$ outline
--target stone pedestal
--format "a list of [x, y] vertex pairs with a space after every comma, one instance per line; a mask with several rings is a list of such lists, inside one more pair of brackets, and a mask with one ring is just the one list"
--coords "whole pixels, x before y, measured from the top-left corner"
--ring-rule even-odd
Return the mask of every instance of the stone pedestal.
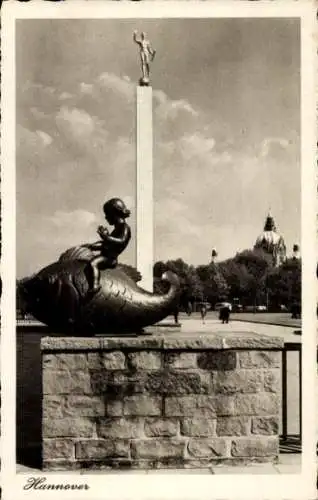
[[152, 86], [137, 86], [137, 183], [137, 268], [143, 277], [139, 285], [149, 291], [153, 291], [153, 265], [154, 261], [153, 238], [154, 231], [153, 228], [153, 134], [152, 111]]
[[248, 333], [198, 335], [181, 333], [140, 337], [82, 338], [43, 338], [41, 342], [43, 391], [42, 437], [43, 451], [43, 468], [47, 470], [61, 470], [123, 468], [141, 469], [158, 468], [195, 468], [224, 463], [239, 464], [251, 462], [275, 462], [278, 457], [279, 442], [278, 433], [281, 392], [280, 377], [282, 340]]

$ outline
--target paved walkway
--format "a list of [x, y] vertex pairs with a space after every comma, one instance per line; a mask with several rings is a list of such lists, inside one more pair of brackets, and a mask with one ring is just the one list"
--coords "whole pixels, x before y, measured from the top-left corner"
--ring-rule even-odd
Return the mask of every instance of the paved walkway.
[[[286, 342], [301, 342], [300, 328], [297, 326], [283, 326], [275, 324], [256, 323], [251, 321], [244, 321], [232, 319], [228, 324], [222, 324], [219, 320], [215, 312], [209, 312], [206, 317], [204, 324], [198, 314], [194, 314], [189, 317], [185, 314], [180, 314], [179, 319], [183, 333], [194, 331], [206, 334], [210, 333], [212, 334], [217, 331], [220, 332], [227, 332], [236, 333], [239, 335], [240, 332], [252, 332], [264, 335], [283, 337]], [[170, 324], [172, 319], [169, 316]]]

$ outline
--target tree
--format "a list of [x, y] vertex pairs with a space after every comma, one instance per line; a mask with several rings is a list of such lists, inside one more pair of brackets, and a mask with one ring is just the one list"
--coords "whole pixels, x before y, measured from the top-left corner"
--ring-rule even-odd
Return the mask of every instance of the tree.
[[277, 307], [282, 304], [290, 306], [295, 303], [298, 304], [301, 302], [301, 259], [289, 258], [278, 268], [274, 269], [268, 274], [267, 285], [271, 303]]
[[205, 299], [213, 305], [220, 300], [224, 300], [228, 297], [229, 289], [228, 285], [222, 273], [219, 268], [219, 266], [213, 263], [208, 264], [210, 265], [202, 265], [197, 267], [197, 274], [201, 281], [203, 288], [203, 294]]
[[16, 308], [17, 316], [20, 317], [24, 318], [28, 312], [27, 302], [26, 301], [23, 292], [23, 284], [27, 282], [32, 277], [26, 277], [15, 281], [17, 282], [16, 283]]
[[189, 266], [186, 279], [185, 280], [185, 288], [184, 297], [187, 294], [190, 302], [199, 301], [203, 300], [204, 294], [203, 285], [198, 275], [196, 268], [193, 266]]
[[163, 261], [159, 261], [155, 263], [153, 267], [153, 276], [156, 278], [161, 278], [162, 274], [167, 270], [166, 266]]
[[249, 297], [250, 283], [252, 278], [249, 272], [246, 267], [238, 264], [232, 259], [229, 259], [219, 264], [219, 268], [229, 288], [229, 299], [239, 298], [242, 303], [249, 302]]
[[272, 263], [270, 258], [262, 249], [256, 249], [252, 250], [246, 250], [236, 254], [234, 258], [221, 262], [219, 267], [229, 287], [231, 300], [238, 297], [243, 304], [251, 303], [255, 305], [266, 301], [266, 278], [267, 274], [272, 267]]
[[234, 261], [239, 265], [245, 266], [249, 273], [253, 275], [256, 279], [260, 279], [265, 273], [272, 265], [271, 257], [262, 250], [260, 249], [255, 249], [251, 250], [245, 250], [239, 253], [234, 257]]
[[153, 286], [154, 293], [159, 294], [166, 294], [169, 289], [169, 283], [159, 278], [154, 277]]
[[164, 293], [167, 291], [167, 287], [160, 278], [165, 271], [169, 270], [175, 273], [179, 277], [182, 291], [181, 292], [180, 303], [182, 308], [186, 309], [190, 301], [192, 303], [196, 300], [202, 300], [203, 296], [202, 284], [197, 274], [195, 267], [189, 265], [180, 258], [175, 260], [170, 260], [166, 262], [159, 261], [154, 264], [153, 272], [154, 276], [154, 291], [157, 293]]
[[279, 308], [281, 304], [287, 305], [289, 302], [289, 298], [288, 287], [286, 281], [282, 276], [280, 268], [274, 268], [267, 276], [266, 284], [268, 292], [268, 299], [272, 309], [275, 310]]

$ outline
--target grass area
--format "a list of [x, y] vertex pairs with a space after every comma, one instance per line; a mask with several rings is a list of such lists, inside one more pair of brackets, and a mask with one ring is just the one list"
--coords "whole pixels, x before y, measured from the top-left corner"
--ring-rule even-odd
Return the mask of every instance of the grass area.
[[[231, 320], [246, 322], [265, 324], [290, 327], [301, 328], [301, 319], [291, 319], [291, 313], [269, 313], [265, 312], [255, 313], [241, 313], [232, 313], [230, 317]], [[187, 318], [192, 319], [196, 319], [201, 320], [200, 313], [195, 312], [188, 316], [184, 313], [180, 313], [180, 319], [182, 322], [187, 320]], [[214, 311], [208, 311], [206, 316], [206, 320], [213, 319], [218, 319], [219, 313]]]
[[296, 327], [301, 328], [301, 319], [291, 319], [291, 313], [270, 313], [264, 312], [266, 313], [235, 313], [231, 314], [231, 319], [239, 321], [253, 322], [254, 323], [271, 324], [281, 326]]

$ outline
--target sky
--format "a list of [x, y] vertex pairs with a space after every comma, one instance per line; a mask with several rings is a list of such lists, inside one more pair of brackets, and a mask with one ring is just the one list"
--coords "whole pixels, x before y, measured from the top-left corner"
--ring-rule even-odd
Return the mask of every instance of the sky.
[[[17, 276], [26, 276], [57, 259], [66, 248], [97, 239], [96, 228], [103, 220], [101, 206], [111, 196], [121, 196], [133, 211], [129, 222], [135, 235], [136, 159], [135, 126], [136, 116], [135, 87], [140, 75], [138, 51], [132, 40], [133, 30], [145, 31], [157, 53], [151, 68], [151, 79], [153, 91], [155, 261], [182, 258], [191, 265], [209, 263], [212, 248], [216, 248], [220, 260], [233, 256], [238, 251], [252, 247], [263, 226], [269, 208], [291, 254], [293, 243], [300, 243], [300, 71], [299, 22], [291, 19], [195, 19], [101, 20], [18, 20], [16, 25], [17, 181]], [[120, 261], [134, 265], [136, 253], [134, 237]]]

